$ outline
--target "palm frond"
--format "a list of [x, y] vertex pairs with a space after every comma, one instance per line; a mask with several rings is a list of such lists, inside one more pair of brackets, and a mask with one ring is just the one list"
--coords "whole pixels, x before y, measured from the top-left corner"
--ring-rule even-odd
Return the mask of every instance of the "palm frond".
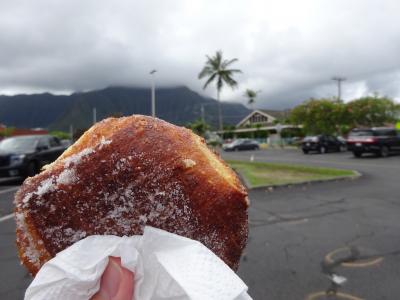
[[226, 84], [232, 88], [236, 88], [238, 84], [237, 81], [232, 78], [230, 73], [225, 71], [226, 72], [221, 72], [221, 78]]
[[222, 56], [223, 54], [221, 50], [217, 51], [215, 56], [215, 60], [218, 66], [221, 67], [222, 63]]
[[198, 73], [198, 78], [201, 79], [208, 75], [212, 75], [214, 72], [213, 68], [207, 65], [206, 66], [205, 65], [199, 74]]
[[248, 89], [247, 88], [244, 94], [244, 96], [250, 98], [248, 99], [254, 98], [258, 95], [257, 94], [254, 90]]
[[241, 73], [243, 72], [239, 69], [226, 69], [225, 71], [232, 73]]
[[206, 56], [207, 58], [206, 65], [210, 66], [211, 68], [215, 70], [219, 70], [221, 67], [222, 53], [221, 51], [217, 51], [215, 55], [211, 57], [207, 55]]
[[232, 64], [233, 63], [238, 61], [238, 59], [236, 58], [229, 60], [224, 60], [222, 64], [220, 65], [224, 68], [225, 68]]
[[209, 77], [205, 84], [204, 83], [203, 89], [206, 89], [208, 85], [212, 82], [213, 82], [217, 75], [217, 73], [214, 73], [213, 75]]
[[232, 78], [232, 74], [237, 73], [241, 73], [241, 70], [237, 69], [227, 69], [227, 66], [239, 60], [235, 58], [230, 60], [223, 60], [223, 52], [220, 50], [216, 51], [214, 55], [210, 57], [210, 56], [206, 55], [207, 60], [203, 68], [199, 74], [198, 73], [198, 78], [201, 79], [208, 76], [208, 80], [205, 83], [203, 88], [205, 89], [210, 83], [216, 80], [216, 86], [219, 93], [225, 84], [234, 89], [238, 85], [237, 81]]
[[209, 66], [211, 69], [216, 70], [218, 69], [218, 64], [215, 57], [205, 56], [207, 57], [206, 66]]

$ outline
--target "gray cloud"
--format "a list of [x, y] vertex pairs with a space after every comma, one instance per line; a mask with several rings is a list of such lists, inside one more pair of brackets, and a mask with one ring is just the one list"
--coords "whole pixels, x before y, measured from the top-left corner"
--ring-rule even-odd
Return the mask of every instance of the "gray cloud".
[[334, 75], [341, 75], [348, 78], [343, 87], [343, 97], [347, 100], [376, 91], [400, 99], [400, 61], [397, 57], [400, 50], [400, 28], [397, 13], [400, 9], [400, 1], [342, 0], [266, 1], [262, 0], [238, 1], [219, 0], [189, 1], [181, 0], [115, 1], [95, 0], [81, 1], [77, 0], [63, 1], [38, 0], [10, 1], [0, 0], [0, 93], [11, 93], [44, 91], [61, 92], [88, 90], [114, 85], [150, 86], [149, 71], [155, 67], [158, 71], [156, 78], [158, 86], [183, 85], [210, 96], [216, 96], [212, 88], [202, 92], [202, 84], [196, 77], [205, 60], [205, 54], [212, 54], [221, 48], [227, 58], [239, 57], [237, 66], [245, 72], [237, 77], [241, 85], [235, 91], [225, 90], [222, 95], [224, 100], [245, 101], [242, 95], [245, 88], [262, 89], [256, 106], [270, 108], [285, 108], [290, 107], [310, 97], [331, 97], [336, 95], [335, 83], [329, 79]]

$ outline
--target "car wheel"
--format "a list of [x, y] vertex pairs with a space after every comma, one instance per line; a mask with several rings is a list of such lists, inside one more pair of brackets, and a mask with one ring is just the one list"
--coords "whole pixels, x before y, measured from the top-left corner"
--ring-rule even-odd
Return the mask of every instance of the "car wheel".
[[234, 149], [235, 152], [239, 151], [239, 150], [236, 146]]
[[37, 163], [33, 161], [32, 161], [28, 163], [25, 174], [27, 177], [31, 177], [35, 176], [38, 172], [39, 171], [38, 168]]
[[326, 148], [323, 146], [321, 146], [319, 150], [320, 154], [322, 154], [326, 153]]
[[339, 145], [339, 152], [345, 152], [347, 149], [345, 145], [341, 145], [340, 147]]
[[308, 154], [310, 152], [308, 150], [304, 149], [302, 150], [304, 154]]
[[379, 156], [384, 157], [388, 157], [389, 155], [389, 148], [387, 146], [383, 146], [380, 148], [379, 155]]
[[360, 158], [362, 156], [362, 152], [353, 152], [354, 157]]

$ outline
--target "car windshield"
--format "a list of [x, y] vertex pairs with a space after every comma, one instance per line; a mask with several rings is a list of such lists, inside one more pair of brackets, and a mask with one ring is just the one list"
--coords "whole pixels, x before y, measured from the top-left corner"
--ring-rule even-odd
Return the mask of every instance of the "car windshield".
[[375, 135], [380, 136], [396, 136], [397, 134], [395, 130], [376, 130], [375, 133]]
[[241, 144], [246, 140], [240, 139], [238, 139], [234, 141], [231, 143], [232, 146]]
[[358, 131], [354, 131], [350, 132], [349, 136], [353, 136], [351, 137], [358, 136], [374, 136], [374, 132], [371, 130], [356, 130]]
[[31, 151], [35, 149], [37, 145], [38, 141], [38, 137], [34, 136], [30, 137], [18, 137], [8, 138], [0, 142], [0, 151], [11, 152], [18, 152]]
[[304, 138], [304, 141], [307, 142], [316, 142], [318, 141], [318, 137], [316, 136], [308, 136]]

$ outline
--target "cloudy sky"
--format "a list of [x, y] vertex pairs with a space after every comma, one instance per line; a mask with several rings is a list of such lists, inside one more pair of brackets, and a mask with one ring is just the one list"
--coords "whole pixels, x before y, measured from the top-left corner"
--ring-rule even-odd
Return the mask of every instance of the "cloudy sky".
[[127, 85], [147, 87], [151, 84], [149, 70], [157, 69], [156, 80], [158, 86], [186, 85], [195, 91], [215, 97], [215, 90], [211, 87], [204, 91], [197, 76], [205, 61], [205, 55], [220, 49], [226, 58], [239, 58], [234, 66], [242, 70], [243, 74], [236, 76], [240, 87], [233, 91], [226, 89], [222, 96], [223, 100], [244, 102], [243, 91], [248, 88], [262, 91], [257, 100], [257, 106], [263, 108], [288, 108], [310, 97], [331, 97], [336, 95], [338, 89], [331, 79], [334, 74], [348, 78], [343, 85], [343, 99], [348, 100], [375, 92], [400, 99], [400, 20], [398, 16], [400, 1], [396, 0], [245, 0], [205, 0], [199, 1], [177, 0], [119, 0], [115, 1], [97, 0], [40, 0], [12, 1], [0, 0], [0, 94], [29, 93], [47, 91], [58, 93], [96, 89], [112, 85]]

